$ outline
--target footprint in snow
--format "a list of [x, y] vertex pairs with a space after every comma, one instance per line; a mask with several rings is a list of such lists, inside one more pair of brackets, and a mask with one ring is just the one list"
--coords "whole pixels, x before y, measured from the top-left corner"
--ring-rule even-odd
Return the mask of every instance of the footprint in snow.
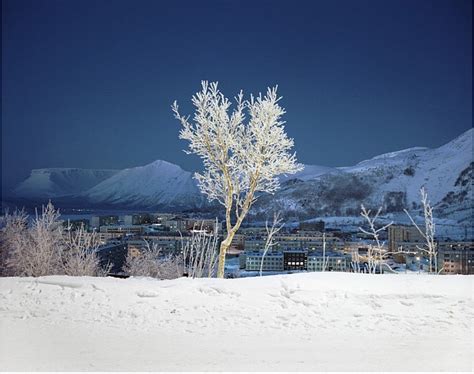
[[157, 292], [153, 291], [139, 291], [136, 293], [138, 297], [145, 298], [151, 298], [158, 297], [159, 295]]

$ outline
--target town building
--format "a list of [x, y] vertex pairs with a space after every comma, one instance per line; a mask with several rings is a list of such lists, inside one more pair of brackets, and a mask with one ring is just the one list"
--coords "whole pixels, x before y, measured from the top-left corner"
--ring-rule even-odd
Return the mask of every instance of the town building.
[[307, 258], [307, 271], [323, 271], [323, 267], [325, 271], [338, 271], [343, 272], [348, 270], [348, 265], [350, 261], [347, 257], [340, 253], [336, 252], [325, 252], [323, 257], [323, 251], [314, 251], [308, 253]]
[[244, 250], [245, 246], [245, 235], [241, 234], [235, 234], [233, 238], [230, 246], [227, 251], [228, 254], [239, 254]]
[[401, 247], [412, 249], [424, 242], [424, 238], [423, 237], [416, 227], [412, 226], [398, 225], [392, 225], [388, 227], [388, 248], [389, 252], [396, 252]]
[[474, 274], [474, 242], [440, 242], [438, 245], [438, 269], [444, 274]]
[[214, 231], [222, 232], [222, 222], [216, 221], [216, 219], [205, 219], [195, 218], [191, 219], [190, 218], [183, 220], [183, 231], [189, 232], [193, 230], [205, 230], [208, 232], [216, 232]]
[[122, 216], [122, 221], [124, 225], [144, 225], [153, 223], [153, 217], [148, 213], [136, 213], [138, 214], [126, 215]]
[[177, 232], [179, 231], [178, 226], [178, 220], [174, 219], [166, 219], [161, 222], [165, 228], [172, 232]]
[[266, 241], [264, 237], [256, 236], [248, 237], [247, 235], [244, 240], [244, 250], [247, 251], [263, 251], [265, 246], [265, 241]]
[[288, 271], [295, 270], [307, 270], [307, 251], [303, 250], [283, 250], [284, 262], [284, 270]]
[[119, 216], [117, 215], [107, 215], [105, 216], [92, 216], [90, 219], [90, 227], [95, 228], [99, 228], [100, 226], [117, 225], [119, 222]]
[[265, 227], [241, 227], [238, 232], [241, 234], [245, 235], [247, 237], [266, 237], [267, 233], [267, 231]]
[[78, 219], [72, 220], [68, 219], [63, 221], [63, 225], [66, 230], [74, 231], [78, 230], [82, 228], [86, 231], [88, 231], [90, 222], [88, 219]]
[[300, 222], [299, 225], [299, 229], [305, 231], [314, 231], [321, 232], [321, 233], [325, 231], [325, 222], [321, 220], [317, 221], [310, 221]]
[[[263, 257], [263, 265], [262, 270], [275, 272], [292, 271], [323, 271], [323, 251], [315, 251], [309, 252], [305, 250], [268, 251], [264, 257], [262, 251], [245, 251], [240, 257], [240, 267], [248, 271], [259, 271], [261, 266]], [[325, 271], [347, 271], [350, 260], [344, 254], [331, 251], [325, 252], [326, 266]]]
[[184, 233], [180, 235], [177, 233], [161, 233], [159, 234], [150, 234], [142, 235], [141, 238], [142, 240], [146, 240], [149, 244], [155, 246], [161, 250], [166, 253], [179, 253], [182, 249], [191, 238], [189, 234]]
[[119, 233], [113, 232], [112, 233], [106, 232], [97, 232], [100, 242], [104, 244], [112, 240], [116, 239], [120, 239], [125, 236], [124, 235], [123, 233]]
[[103, 233], [112, 233], [124, 235], [136, 234], [140, 234], [144, 233], [145, 229], [145, 227], [144, 226], [136, 225], [103, 225], [105, 226], [100, 226], [100, 232]]
[[119, 274], [123, 272], [123, 268], [125, 264], [128, 252], [128, 246], [126, 242], [122, 242], [114, 242], [101, 246], [96, 249], [96, 252], [100, 262], [101, 267], [105, 269], [110, 265], [111, 266], [109, 274]]
[[257, 251], [246, 251], [244, 256], [245, 260], [245, 271], [259, 271], [262, 263], [262, 256], [263, 258], [263, 266], [262, 270], [265, 271], [275, 271], [273, 272], [283, 271], [284, 269], [283, 263], [284, 261], [282, 252], [268, 252], [264, 257], [263, 256], [263, 252]]
[[[274, 250], [280, 250], [293, 249], [298, 250], [303, 249], [309, 251], [322, 249], [324, 240], [326, 243], [326, 249], [331, 250], [344, 250], [344, 241], [330, 233], [324, 234], [326, 239], [323, 239], [323, 234], [317, 231], [299, 231], [292, 233], [280, 233], [274, 236], [273, 240], [276, 244], [271, 248]], [[266, 239], [266, 235], [256, 235], [250, 236], [246, 235], [244, 244], [245, 250], [264, 250]]]

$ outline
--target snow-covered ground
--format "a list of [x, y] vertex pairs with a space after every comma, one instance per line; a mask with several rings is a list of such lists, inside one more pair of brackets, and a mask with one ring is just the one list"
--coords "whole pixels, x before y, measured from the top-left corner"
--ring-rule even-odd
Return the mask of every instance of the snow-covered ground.
[[301, 370], [320, 371], [373, 370], [394, 371], [472, 371], [474, 359], [473, 336], [474, 305], [473, 294], [474, 276], [372, 275], [341, 273], [309, 273], [239, 279], [184, 279], [161, 281], [146, 278], [124, 279], [55, 276], [39, 278], [0, 278], [0, 367], [4, 370], [33, 370], [156, 371], [165, 370], [228, 371]]

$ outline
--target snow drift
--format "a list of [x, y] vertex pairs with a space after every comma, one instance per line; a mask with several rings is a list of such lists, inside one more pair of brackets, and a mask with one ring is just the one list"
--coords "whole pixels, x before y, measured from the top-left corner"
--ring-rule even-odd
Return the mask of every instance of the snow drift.
[[470, 371], [473, 367], [473, 276], [433, 276], [413, 274], [387, 275], [372, 275], [341, 273], [308, 273], [300, 274], [238, 279], [183, 279], [160, 281], [147, 278], [125, 279], [53, 276], [38, 278], [0, 278], [0, 305], [2, 317], [0, 321], [0, 366], [3, 370], [42, 371], [174, 371], [396, 371]]

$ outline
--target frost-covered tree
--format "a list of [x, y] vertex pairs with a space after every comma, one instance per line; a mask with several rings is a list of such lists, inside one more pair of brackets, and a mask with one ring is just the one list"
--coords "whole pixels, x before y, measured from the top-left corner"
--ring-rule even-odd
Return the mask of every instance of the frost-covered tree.
[[[278, 176], [282, 174], [293, 174], [303, 168], [297, 163], [295, 154], [291, 152], [294, 142], [286, 134], [282, 117], [285, 111], [280, 105], [276, 87], [268, 89], [266, 95], [251, 96], [249, 100], [244, 100], [242, 91], [237, 95], [235, 108], [229, 113], [231, 102], [219, 91], [217, 83], [210, 83], [203, 81], [201, 91], [192, 96], [192, 102], [195, 107], [195, 112], [191, 122], [189, 116], [182, 116], [178, 110], [178, 106], [175, 101], [172, 108], [176, 118], [182, 123], [180, 138], [189, 141], [189, 153], [197, 154], [203, 161], [205, 172], [195, 174], [201, 191], [207, 196], [209, 201], [217, 201], [225, 207], [226, 227], [226, 236], [220, 245], [218, 272], [218, 277], [224, 277], [225, 256], [235, 234], [260, 192], [274, 193], [279, 187]], [[249, 118], [246, 122], [246, 112]]]
[[367, 257], [368, 265], [368, 269], [369, 273], [376, 273], [377, 264], [381, 272], [382, 268], [382, 264], [385, 257], [388, 253], [386, 249], [383, 248], [383, 244], [380, 240], [380, 232], [384, 231], [394, 223], [390, 221], [390, 223], [378, 228], [376, 226], [376, 222], [382, 210], [382, 206], [378, 209], [374, 216], [371, 216], [371, 210], [367, 210], [363, 204], [361, 206], [361, 215], [368, 222], [369, 230], [359, 227], [359, 230], [372, 238], [375, 243], [375, 245], [370, 244], [368, 248]]
[[265, 256], [270, 249], [278, 243], [274, 241], [274, 236], [284, 227], [284, 223], [282, 223], [281, 212], [276, 212], [273, 217], [273, 221], [270, 227], [267, 219], [265, 226], [267, 234], [267, 238], [266, 238], [260, 266], [260, 276], [262, 276], [264, 259]]
[[413, 224], [425, 240], [425, 248], [417, 246], [419, 250], [428, 254], [429, 260], [429, 272], [432, 273], [433, 272], [438, 273], [437, 253], [437, 246], [435, 240], [435, 225], [433, 215], [433, 209], [428, 198], [428, 194], [423, 186], [420, 190], [421, 200], [421, 204], [423, 208], [424, 220], [425, 226], [424, 231], [419, 227], [406, 209], [403, 209]]
[[189, 277], [195, 278], [210, 277], [215, 276], [217, 266], [218, 254], [218, 244], [219, 240], [218, 225], [217, 218], [214, 227], [214, 232], [210, 233], [203, 229], [203, 225], [192, 230], [191, 236], [188, 241], [181, 237], [181, 252], [183, 263], [184, 273]]
[[329, 261], [329, 256], [326, 256], [326, 237], [325, 233], [323, 233], [322, 238], [322, 272], [325, 272], [326, 269]]

